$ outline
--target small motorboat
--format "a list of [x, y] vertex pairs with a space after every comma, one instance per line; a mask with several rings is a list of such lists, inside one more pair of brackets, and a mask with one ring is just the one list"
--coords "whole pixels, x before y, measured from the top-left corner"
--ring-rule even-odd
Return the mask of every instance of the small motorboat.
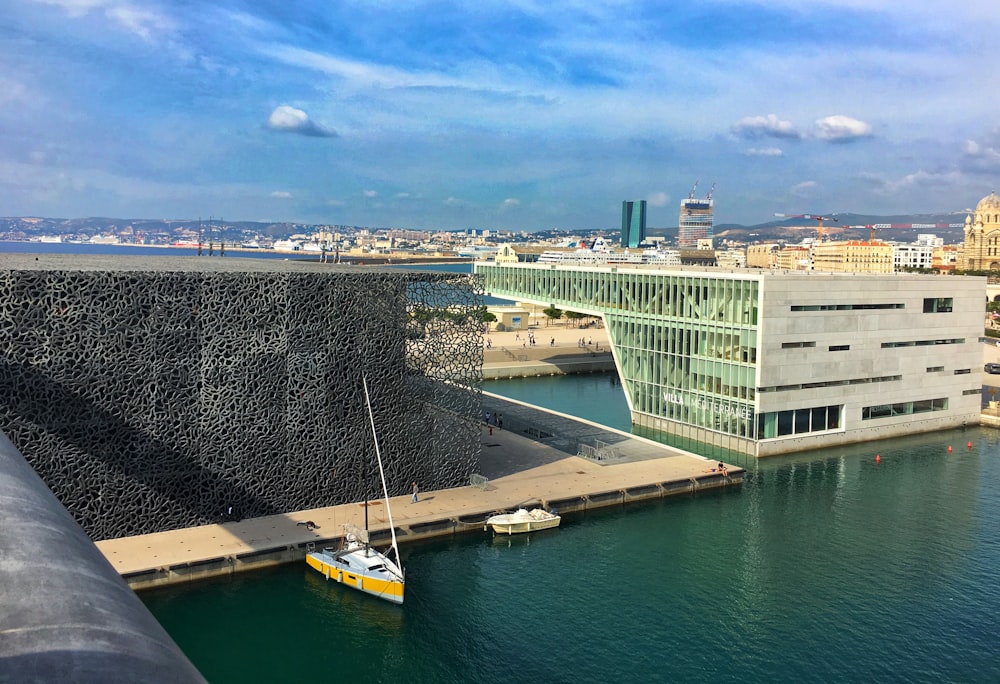
[[554, 511], [549, 511], [539, 508], [529, 510], [520, 508], [514, 512], [495, 515], [487, 519], [485, 529], [492, 527], [495, 533], [504, 534], [518, 534], [558, 527], [562, 518]]

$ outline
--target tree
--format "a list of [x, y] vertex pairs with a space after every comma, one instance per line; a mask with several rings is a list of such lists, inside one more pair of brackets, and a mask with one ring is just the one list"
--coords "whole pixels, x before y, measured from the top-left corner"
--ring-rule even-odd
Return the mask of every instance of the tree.
[[553, 306], [551, 306], [543, 310], [543, 313], [548, 317], [549, 321], [557, 320], [562, 317], [563, 311]]
[[579, 312], [571, 311], [566, 311], [564, 314], [566, 318], [574, 322], [574, 326], [578, 326], [577, 321], [588, 316]]

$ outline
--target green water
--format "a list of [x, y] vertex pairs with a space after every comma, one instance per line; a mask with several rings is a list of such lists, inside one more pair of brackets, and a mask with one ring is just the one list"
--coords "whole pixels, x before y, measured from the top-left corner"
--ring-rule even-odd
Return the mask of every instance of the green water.
[[762, 462], [739, 488], [569, 516], [560, 529], [513, 539], [480, 534], [403, 546], [407, 583], [406, 604], [395, 607], [329, 582], [303, 565], [143, 593], [142, 599], [211, 682], [281, 682], [317, 678], [330, 681], [497, 682], [722, 681], [783, 682], [1000, 682], [996, 643], [1000, 632], [1000, 596], [995, 575], [1000, 563], [1000, 433], [973, 428]]

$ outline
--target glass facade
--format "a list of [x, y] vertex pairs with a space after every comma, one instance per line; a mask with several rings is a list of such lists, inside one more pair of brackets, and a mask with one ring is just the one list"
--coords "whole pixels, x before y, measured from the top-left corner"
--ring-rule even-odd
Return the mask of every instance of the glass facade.
[[621, 246], [627, 248], [637, 248], [645, 238], [646, 228], [646, 199], [637, 201], [623, 201], [622, 213]]
[[486, 290], [496, 296], [531, 299], [558, 307], [603, 312], [611, 342], [616, 351], [622, 371], [622, 380], [637, 424], [671, 422], [753, 440], [756, 422], [754, 413], [759, 282], [751, 277], [711, 277], [645, 269], [567, 270], [553, 268], [477, 264], [476, 271], [486, 277]]

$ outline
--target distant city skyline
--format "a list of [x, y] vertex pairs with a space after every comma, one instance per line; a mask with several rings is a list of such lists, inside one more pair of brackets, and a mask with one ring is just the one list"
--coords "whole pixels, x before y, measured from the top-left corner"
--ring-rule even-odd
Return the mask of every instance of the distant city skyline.
[[972, 0], [957, 8], [928, 0], [900, 4], [875, 0], [715, 0], [666, 6], [662, 3], [402, 2], [192, 3], [161, 0], [10, 0], [0, 25], [0, 216], [181, 218], [214, 215], [233, 220], [400, 227], [422, 230], [614, 230], [620, 226], [622, 198], [647, 201], [649, 226], [675, 226], [678, 205], [697, 180], [705, 190], [715, 182], [715, 224], [769, 222], [775, 213], [929, 213], [969, 210], [1000, 183], [1000, 77], [993, 44], [1000, 31], [1000, 3]]

